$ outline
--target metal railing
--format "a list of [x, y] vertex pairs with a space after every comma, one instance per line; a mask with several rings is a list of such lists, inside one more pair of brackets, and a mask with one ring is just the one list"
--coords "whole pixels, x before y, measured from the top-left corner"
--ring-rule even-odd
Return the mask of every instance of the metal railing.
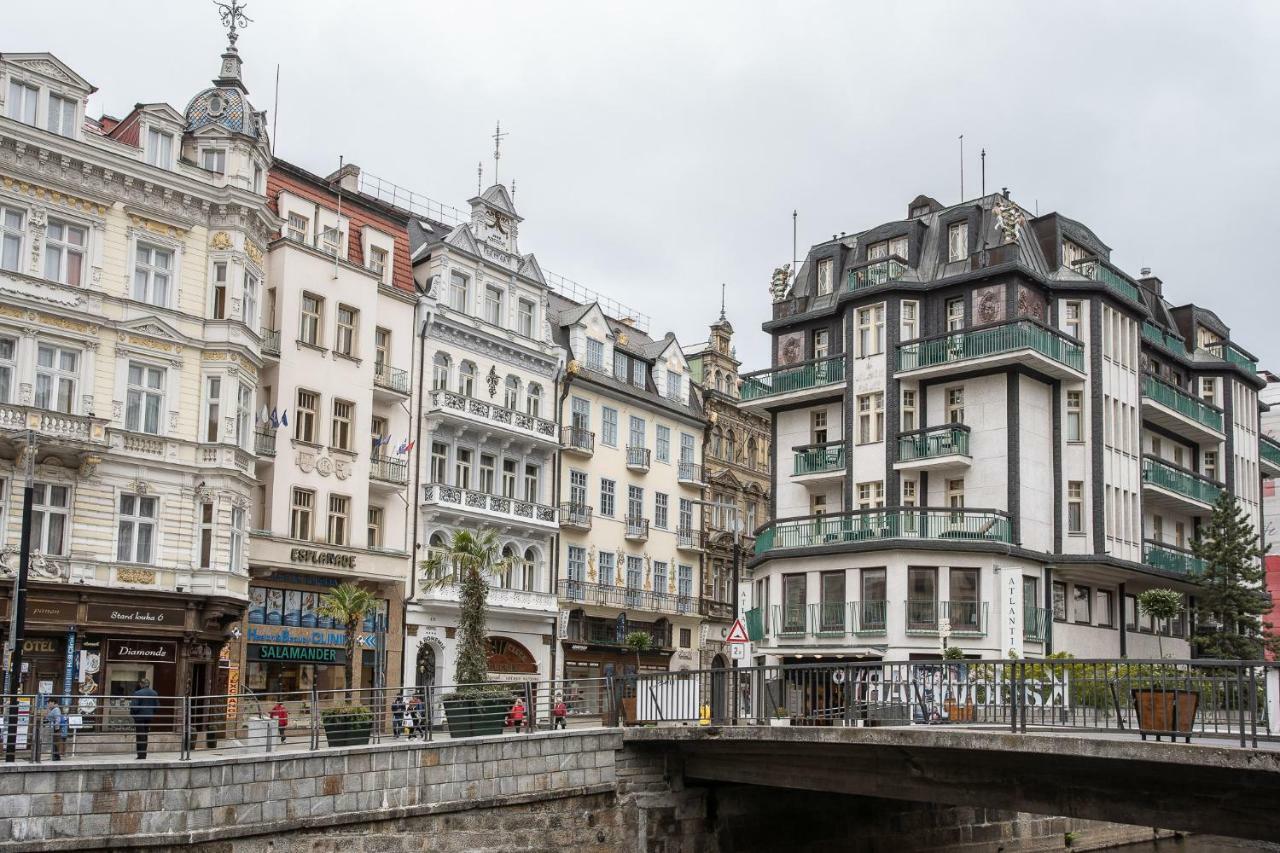
[[703, 550], [705, 546], [705, 534], [700, 530], [689, 528], [678, 528], [676, 532], [677, 536], [677, 548], [684, 550]]
[[1257, 372], [1257, 361], [1246, 354], [1240, 349], [1229, 342], [1220, 341], [1197, 348], [1197, 352], [1203, 352], [1212, 358], [1232, 364], [1242, 368], [1251, 374]]
[[254, 434], [254, 442], [255, 454], [259, 456], [273, 457], [277, 454], [276, 441], [276, 430], [272, 429], [255, 429]]
[[562, 527], [570, 527], [580, 529], [590, 529], [592, 525], [592, 518], [593, 508], [589, 505], [566, 502], [562, 502], [560, 506], [560, 523]]
[[1167, 332], [1155, 324], [1148, 320], [1143, 322], [1142, 329], [1142, 336], [1147, 340], [1183, 357], [1187, 355], [1185, 343], [1181, 338], [1171, 332]]
[[1206, 568], [1205, 561], [1194, 556], [1190, 551], [1167, 544], [1148, 539], [1144, 541], [1144, 562], [1148, 565], [1175, 574], [1187, 577], [1195, 577], [1203, 574]]
[[1142, 395], [1195, 421], [1218, 432], [1223, 432], [1223, 411], [1205, 402], [1182, 389], [1166, 383], [1147, 373], [1142, 380]]
[[704, 466], [697, 463], [682, 461], [678, 463], [678, 482], [686, 484], [700, 485], [705, 482]]
[[1084, 369], [1082, 347], [1055, 330], [1028, 320], [1018, 321], [966, 331], [958, 331], [934, 338], [898, 345], [898, 371], [908, 371], [949, 364], [1026, 349], [1031, 350], [1081, 373]]
[[911, 540], [930, 539], [998, 542], [1012, 544], [1011, 524], [1007, 514], [998, 510], [982, 510], [898, 507], [851, 511], [792, 520], [775, 521], [761, 530], [756, 539], [755, 553], [759, 555], [775, 549], [798, 548], [882, 540], [907, 539]]
[[640, 588], [562, 579], [557, 582], [557, 594], [561, 600], [612, 607], [622, 607], [639, 611], [684, 614], [698, 612], [698, 601], [696, 597]]
[[626, 466], [630, 469], [644, 471], [648, 471], [650, 467], [651, 450], [642, 446], [636, 446], [628, 445], [626, 448]]
[[744, 402], [784, 393], [815, 388], [845, 381], [845, 355], [836, 355], [795, 365], [756, 372], [742, 377], [740, 396]]
[[625, 529], [624, 534], [626, 539], [643, 540], [647, 540], [649, 533], [649, 520], [639, 516], [634, 516], [628, 515], [625, 519]]
[[898, 440], [898, 461], [905, 462], [957, 455], [970, 456], [969, 445], [970, 432], [968, 426], [961, 424], [948, 424], [900, 434]]
[[278, 357], [281, 353], [281, 334], [279, 329], [262, 329], [260, 333], [261, 342], [260, 347], [262, 353], [268, 355], [273, 355]]
[[1105, 284], [1108, 288], [1133, 302], [1142, 304], [1139, 288], [1105, 262], [1095, 259], [1083, 259], [1074, 262], [1075, 271], [1087, 278]]
[[1050, 614], [1047, 608], [1024, 605], [1023, 612], [1023, 633], [1024, 639], [1039, 642], [1046, 642], [1048, 635], [1048, 627], [1050, 623]]
[[594, 443], [595, 437], [594, 432], [584, 428], [571, 426], [562, 427], [560, 444], [563, 449], [592, 455], [594, 451]]
[[406, 370], [394, 367], [384, 362], [375, 363], [374, 377], [373, 382], [375, 386], [385, 388], [400, 393], [409, 394], [409, 374]]
[[845, 468], [845, 442], [838, 441], [804, 447], [794, 450], [794, 476], [801, 476], [819, 473], [842, 472]]
[[408, 466], [407, 462], [386, 456], [376, 456], [371, 459], [370, 477], [377, 480], [398, 485], [406, 485], [408, 481]]
[[1268, 436], [1264, 435], [1260, 437], [1260, 446], [1259, 450], [1261, 459], [1265, 462], [1276, 467], [1280, 467], [1280, 443]]
[[1179, 469], [1154, 456], [1147, 455], [1143, 457], [1142, 474], [1144, 483], [1171, 491], [1188, 498], [1208, 504], [1215, 504], [1221, 492], [1221, 488], [1209, 480], [1191, 472]]
[[860, 268], [849, 271], [848, 279], [848, 290], [857, 290], [886, 284], [900, 279], [909, 268], [905, 260], [897, 256], [893, 256], [884, 259], [873, 261]]

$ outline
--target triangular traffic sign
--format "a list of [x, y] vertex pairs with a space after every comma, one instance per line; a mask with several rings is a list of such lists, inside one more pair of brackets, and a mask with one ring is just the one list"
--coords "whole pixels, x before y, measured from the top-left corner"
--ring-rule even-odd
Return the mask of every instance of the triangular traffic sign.
[[732, 624], [725, 641], [731, 644], [744, 643], [750, 642], [746, 629], [740, 617]]

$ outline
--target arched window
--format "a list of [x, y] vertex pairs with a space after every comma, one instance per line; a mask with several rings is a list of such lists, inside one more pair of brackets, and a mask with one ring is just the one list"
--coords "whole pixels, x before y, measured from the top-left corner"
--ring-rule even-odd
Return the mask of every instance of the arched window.
[[525, 550], [524, 558], [525, 568], [524, 584], [522, 588], [528, 591], [535, 591], [538, 581], [538, 576], [540, 568], [537, 549], [531, 547]]
[[716, 391], [723, 391], [723, 376], [718, 370], [714, 372], [712, 386]]
[[468, 397], [473, 397], [477, 370], [476, 365], [472, 362], [468, 360], [463, 360], [459, 366], [459, 393]]
[[520, 385], [520, 381], [518, 377], [509, 374], [505, 381], [504, 407], [508, 409], [518, 410], [519, 405]]
[[517, 553], [511, 545], [505, 545], [502, 550], [502, 558], [506, 565], [505, 571], [497, 574], [497, 585], [506, 588], [513, 588], [513, 582], [520, 577], [520, 568]]
[[451, 358], [447, 353], [438, 351], [433, 358], [433, 367], [432, 390], [449, 390], [451, 367]]
[[428, 546], [428, 556], [430, 557], [442, 552], [448, 547], [444, 536], [439, 531], [430, 535]]
[[722, 449], [722, 435], [719, 427], [715, 427], [712, 432], [712, 452], [713, 456], [718, 458], [721, 457]]
[[527, 391], [526, 411], [529, 415], [535, 417], [540, 417], [542, 397], [542, 389], [539, 383], [529, 383]]
[[735, 436], [731, 428], [727, 431], [725, 445], [726, 454], [725, 458], [729, 461], [736, 461], [736, 445]]
[[757, 446], [755, 436], [748, 437], [746, 451], [747, 459], [747, 463], [753, 470], [757, 468], [758, 458]]

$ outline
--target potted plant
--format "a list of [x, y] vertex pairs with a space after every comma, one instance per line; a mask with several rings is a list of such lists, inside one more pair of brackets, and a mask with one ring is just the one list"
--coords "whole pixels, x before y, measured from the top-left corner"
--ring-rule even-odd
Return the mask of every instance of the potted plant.
[[[1148, 734], [1154, 733], [1158, 741], [1163, 734], [1184, 734], [1188, 742], [1198, 708], [1199, 692], [1183, 689], [1173, 689], [1157, 684], [1153, 681], [1148, 687], [1131, 687], [1131, 696], [1138, 719], [1139, 732], [1144, 740]], [[1172, 589], [1152, 588], [1139, 593], [1137, 600], [1140, 611], [1155, 620], [1159, 657], [1164, 660], [1162, 641], [1164, 626], [1182, 612], [1182, 595]]]
[[486, 529], [478, 535], [466, 530], [455, 531], [448, 545], [422, 562], [426, 588], [437, 588], [457, 584], [459, 597], [459, 619], [455, 673], [455, 690], [441, 697], [450, 734], [454, 737], [501, 734], [512, 700], [509, 690], [499, 685], [486, 684], [488, 665], [486, 646], [486, 600], [490, 576], [507, 571], [509, 561], [501, 557], [495, 531]]
[[788, 709], [785, 707], [778, 707], [774, 709], [774, 715], [769, 720], [770, 727], [790, 727], [791, 721]]
[[367, 613], [375, 607], [375, 599], [370, 591], [350, 582], [345, 582], [325, 593], [319, 603], [318, 612], [344, 626], [344, 705], [321, 710], [321, 719], [325, 729], [327, 742], [331, 745], [354, 745], [368, 743], [372, 728], [373, 714], [365, 705], [352, 704], [351, 697], [357, 632]]
[[653, 643], [652, 635], [644, 631], [631, 631], [624, 636], [623, 645], [634, 652], [636, 660], [636, 669], [632, 681], [634, 688], [630, 697], [625, 696], [622, 700], [623, 720], [625, 724], [633, 724], [637, 722], [637, 702], [639, 687], [640, 653], [651, 650]]

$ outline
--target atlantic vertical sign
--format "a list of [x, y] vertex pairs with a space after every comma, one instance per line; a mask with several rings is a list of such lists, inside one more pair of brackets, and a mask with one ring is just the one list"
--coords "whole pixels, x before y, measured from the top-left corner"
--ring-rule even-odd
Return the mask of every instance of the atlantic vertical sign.
[[1012, 651], [1018, 658], [1024, 655], [1024, 632], [1023, 587], [1021, 570], [1017, 567], [996, 568], [1000, 586], [999, 615], [1000, 645], [1002, 657], [1008, 658]]

